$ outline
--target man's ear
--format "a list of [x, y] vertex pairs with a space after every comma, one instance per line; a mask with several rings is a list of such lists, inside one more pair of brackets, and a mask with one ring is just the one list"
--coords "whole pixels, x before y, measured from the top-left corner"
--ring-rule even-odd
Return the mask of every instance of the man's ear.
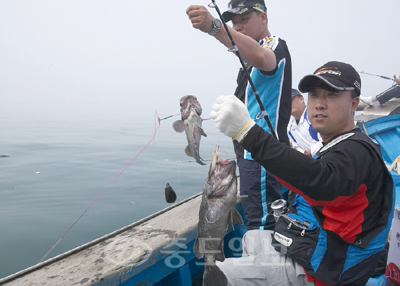
[[264, 24], [267, 24], [268, 20], [268, 18], [266, 13], [261, 13], [262, 21], [263, 19]]
[[353, 97], [352, 102], [351, 109], [353, 113], [355, 112], [360, 101], [360, 97], [358, 96], [354, 98]]

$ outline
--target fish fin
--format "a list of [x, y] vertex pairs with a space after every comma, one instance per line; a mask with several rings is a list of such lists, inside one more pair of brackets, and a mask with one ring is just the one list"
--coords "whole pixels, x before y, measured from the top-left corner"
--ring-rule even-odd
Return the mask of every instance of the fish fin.
[[201, 165], [208, 165], [199, 159], [197, 159], [196, 162]]
[[204, 131], [201, 126], [198, 126], [197, 124], [196, 128], [199, 133], [203, 136], [207, 137], [206, 133]]
[[223, 262], [225, 259], [224, 251], [223, 250], [224, 241], [222, 238], [220, 241], [219, 250], [220, 252], [215, 254], [215, 260], [217, 260]]
[[223, 252], [220, 253], [216, 254], [215, 255], [215, 259], [222, 262], [225, 260], [225, 256]]
[[226, 208], [224, 204], [220, 202], [215, 202], [210, 205], [206, 214], [206, 221], [209, 223], [214, 223], [219, 220], [226, 211]]
[[228, 224], [232, 231], [233, 230], [235, 229], [234, 224], [242, 225], [244, 223], [242, 218], [240, 214], [236, 209], [232, 209], [230, 212], [230, 214], [228, 220]]
[[200, 250], [200, 241], [198, 236], [197, 235], [195, 242], [193, 246], [193, 250], [194, 254], [196, 257], [196, 258], [200, 259], [204, 257], [204, 253], [201, 253]]
[[242, 218], [239, 212], [235, 209], [234, 208], [231, 212], [233, 220], [233, 223], [240, 225], [243, 225], [244, 223]]
[[185, 131], [185, 125], [183, 120], [178, 120], [173, 123], [173, 128], [176, 132], [181, 133], [184, 131]]
[[235, 229], [233, 223], [233, 212], [231, 211], [228, 218], [228, 224], [231, 229], [232, 230], [234, 230]]
[[227, 286], [228, 284], [228, 279], [218, 266], [214, 265], [205, 265], [205, 267], [203, 275], [203, 285], [212, 286]]
[[185, 151], [186, 155], [190, 157], [194, 157], [190, 149], [189, 145], [187, 145], [185, 149]]

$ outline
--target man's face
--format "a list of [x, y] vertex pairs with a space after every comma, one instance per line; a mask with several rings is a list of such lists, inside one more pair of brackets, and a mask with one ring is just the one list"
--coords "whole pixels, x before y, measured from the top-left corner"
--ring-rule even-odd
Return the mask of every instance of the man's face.
[[257, 41], [261, 40], [263, 30], [266, 26], [266, 13], [261, 13], [251, 12], [244, 15], [233, 15], [232, 20], [233, 28], [237, 31], [252, 38]]
[[301, 96], [293, 96], [292, 98], [292, 102], [291, 115], [295, 117], [298, 121], [299, 120], [304, 111], [305, 107], [304, 102], [304, 98]]
[[319, 132], [324, 142], [326, 142], [336, 135], [340, 133], [352, 130], [354, 127], [354, 113], [357, 107], [360, 97], [352, 98], [351, 91], [346, 91], [332, 92], [318, 87], [308, 93], [308, 118], [313, 128], [318, 132]]

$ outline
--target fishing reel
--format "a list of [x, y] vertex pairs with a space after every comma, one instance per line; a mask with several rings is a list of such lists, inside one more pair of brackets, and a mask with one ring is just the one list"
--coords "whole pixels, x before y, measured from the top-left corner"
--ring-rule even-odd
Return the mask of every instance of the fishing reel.
[[279, 199], [275, 201], [271, 204], [271, 209], [273, 210], [273, 214], [276, 222], [280, 216], [287, 213], [288, 209], [286, 200], [282, 199]]

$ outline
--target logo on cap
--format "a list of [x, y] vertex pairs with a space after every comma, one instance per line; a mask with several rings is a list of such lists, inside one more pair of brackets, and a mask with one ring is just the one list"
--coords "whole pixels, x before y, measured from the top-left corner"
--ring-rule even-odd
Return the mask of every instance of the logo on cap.
[[338, 76], [341, 76], [341, 72], [336, 69], [338, 68], [330, 67], [326, 67], [321, 69], [314, 73], [318, 75], [323, 74], [330, 74]]

